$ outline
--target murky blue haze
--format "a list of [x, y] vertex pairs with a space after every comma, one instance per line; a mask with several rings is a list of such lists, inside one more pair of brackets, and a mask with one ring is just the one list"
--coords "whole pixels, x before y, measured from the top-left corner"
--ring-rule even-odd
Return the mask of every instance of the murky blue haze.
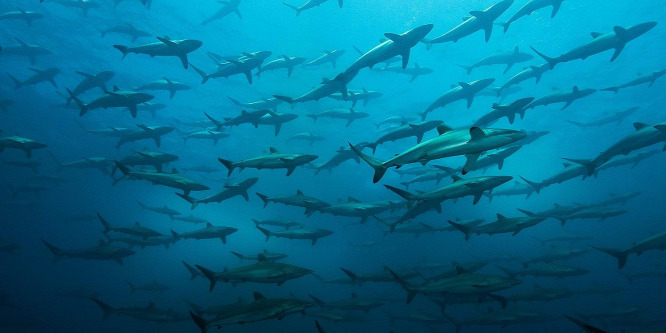
[[[481, 30], [454, 42], [413, 46], [408, 64], [433, 70], [410, 82], [410, 75], [382, 71], [384, 62], [347, 77], [347, 89], [379, 91], [383, 96], [354, 105], [354, 111], [370, 114], [346, 127], [346, 120], [321, 118], [315, 122], [306, 115], [352, 106], [352, 102], [328, 98], [291, 105], [281, 102], [276, 112], [299, 115], [275, 136], [273, 126], [245, 124], [220, 129], [229, 136], [218, 141], [183, 138], [191, 132], [206, 130], [206, 114], [221, 121], [243, 111], [228, 98], [248, 103], [279, 95], [295, 98], [344, 72], [359, 56], [354, 47], [366, 52], [385, 39], [386, 32], [399, 34], [427, 23], [435, 26], [426, 38], [432, 39], [454, 28], [472, 11], [481, 11], [496, 3], [491, 0], [439, 1], [345, 1], [342, 8], [333, 0], [298, 14], [278, 1], [242, 0], [235, 12], [202, 26], [223, 4], [211, 0], [197, 1], [153, 0], [150, 10], [138, 0], [95, 0], [85, 16], [77, 1], [0, 0], [0, 13], [22, 10], [44, 14], [30, 23], [0, 16], [0, 62], [3, 70], [22, 81], [36, 73], [29, 69], [58, 68], [57, 88], [47, 82], [16, 87], [9, 75], [0, 77], [1, 137], [21, 136], [49, 145], [32, 151], [32, 158], [0, 141], [1, 217], [0, 332], [199, 332], [185, 299], [202, 307], [244, 301], [236, 309], [250, 308], [256, 291], [268, 298], [294, 298], [311, 302], [310, 295], [327, 302], [352, 298], [352, 293], [382, 305], [367, 311], [330, 310], [310, 303], [303, 312], [252, 323], [223, 326], [223, 332], [316, 332], [315, 318], [326, 332], [455, 332], [457, 323], [462, 332], [583, 332], [563, 315], [573, 316], [613, 332], [664, 328], [666, 263], [660, 250], [631, 255], [620, 271], [616, 259], [592, 247], [623, 249], [666, 230], [663, 137], [657, 143], [633, 152], [656, 151], [639, 164], [613, 167], [584, 180], [580, 177], [540, 189], [540, 194], [485, 197], [473, 205], [474, 195], [443, 201], [440, 213], [433, 209], [390, 231], [388, 225], [407, 212], [405, 200], [382, 185], [399, 187], [413, 175], [400, 176], [392, 167], [377, 184], [367, 163], [350, 160], [316, 174], [314, 169], [351, 143], [372, 142], [384, 134], [376, 124], [393, 116], [415, 117], [457, 83], [492, 78], [499, 87], [522, 69], [546, 63], [529, 46], [553, 58], [591, 40], [590, 32], [611, 33], [614, 27], [657, 21], [659, 25], [628, 43], [612, 63], [613, 49], [561, 64], [544, 73], [537, 85], [532, 78], [511, 87], [521, 89], [501, 100], [492, 93], [478, 93], [469, 109], [463, 99], [429, 113], [426, 120], [440, 120], [451, 128], [466, 130], [496, 103], [509, 103], [524, 97], [540, 98], [558, 89], [598, 89], [561, 111], [562, 103], [531, 108], [509, 125], [506, 117], [487, 127], [550, 132], [508, 157], [500, 170], [496, 165], [458, 177], [503, 176], [515, 177], [492, 192], [494, 196], [524, 180], [540, 181], [562, 171], [563, 158], [592, 159], [615, 142], [635, 132], [634, 123], [654, 124], [666, 121], [666, 78], [617, 91], [599, 91], [666, 69], [666, 12], [661, 1], [564, 1], [554, 19], [549, 6], [513, 22], [506, 33], [496, 24], [487, 43]], [[473, 284], [469, 302], [457, 305], [450, 289], [439, 296], [448, 302], [444, 309], [420, 293], [408, 305], [406, 288], [415, 288], [444, 271], [483, 262], [477, 273], [460, 268], [461, 275], [483, 274], [508, 278], [498, 266], [519, 271], [529, 259], [569, 249], [586, 250], [585, 254], [553, 262], [590, 271], [577, 276], [517, 276], [522, 283], [504, 290], [487, 292], [487, 286]], [[126, 234], [105, 231], [95, 213], [116, 226], [142, 225], [167, 236], [203, 228], [141, 207], [137, 201], [151, 207], [169, 206], [184, 216], [194, 215], [215, 225], [237, 228], [224, 244], [218, 239], [179, 239], [169, 246], [131, 246], [136, 253], [117, 261], [56, 257], [43, 240], [63, 250], [90, 248]], [[189, 194], [200, 199], [248, 178], [258, 177], [258, 182], [248, 190], [249, 202], [240, 196], [195, 207], [175, 194], [183, 190], [124, 178], [120, 169], [109, 175], [115, 161], [135, 152], [159, 151], [179, 156], [166, 167], [211, 188]], [[116, 72], [106, 85], [112, 97], [114, 85], [124, 92], [164, 77], [190, 86], [170, 99], [168, 91], [144, 91], [165, 107], [152, 114], [140, 109], [135, 119], [126, 108], [92, 109], [80, 117], [76, 101], [65, 107], [67, 88], [74, 89], [84, 77], [76, 73]], [[218, 281], [211, 293], [208, 280], [200, 276], [192, 280], [182, 261], [218, 272], [254, 263], [234, 256], [230, 251], [253, 256], [264, 250], [289, 255], [280, 261], [315, 271], [282, 284]], [[458, 219], [497, 220], [496, 214], [512, 217], [526, 216], [516, 208], [538, 213], [551, 208], [556, 204], [597, 211], [582, 219], [571, 219], [562, 227], [557, 215], [517, 233], [471, 235], [469, 240], [458, 230], [435, 231]], [[289, 77], [285, 68], [261, 73], [252, 68], [252, 85], [243, 73], [203, 83], [194, 67], [211, 74], [217, 66], [207, 53], [217, 53], [228, 66], [243, 66], [255, 51], [271, 51], [264, 63], [287, 56], [307, 58], [307, 62], [335, 49], [346, 50], [334, 65], [295, 66]], [[270, 203], [265, 207], [256, 192], [270, 196], [294, 195], [297, 190], [331, 204], [347, 203], [349, 197], [365, 202], [389, 200], [401, 208], [376, 214], [361, 225], [359, 217], [333, 216], [320, 207], [307, 217], [303, 208]], [[237, 161], [268, 153], [271, 146], [281, 152], [317, 154], [318, 160], [298, 167], [287, 178], [285, 169], [234, 170], [230, 177], [218, 158]], [[113, 44], [133, 46], [156, 42], [155, 36], [203, 41], [203, 46], [188, 54], [189, 67], [186, 71], [178, 58], [129, 53], [124, 59]], [[282, 218], [334, 232], [318, 241], [266, 238], [252, 221]], [[86, 130], [140, 128], [136, 125], [176, 127], [161, 138], [159, 148], [151, 138], [116, 146], [117, 138], [94, 134]], [[461, 66], [516, 47], [533, 58], [515, 65], [503, 75], [506, 65], [481, 66], [468, 75]], [[384, 267], [417, 274], [406, 287], [392, 281], [355, 284], [340, 268], [362, 275], [384, 271]], [[132, 318], [116, 308], [173, 309], [167, 323]], [[416, 144], [414, 137], [378, 145], [374, 157], [384, 161]], [[52, 51], [35, 59], [10, 54], [18, 40]], [[639, 109], [619, 121], [584, 128], [570, 122], [588, 123], [633, 107]], [[108, 159], [106, 174], [97, 169], [70, 167], [66, 163], [97, 157]], [[149, 34], [132, 42], [129, 36], [101, 31], [128, 23]], [[600, 201], [637, 192], [639, 196], [604, 208], [619, 215], [600, 220]], [[445, 175], [437, 186], [434, 181], [411, 184], [406, 190], [416, 195], [453, 182]], [[464, 156], [437, 159], [426, 164], [462, 168]], [[165, 292], [131, 290], [127, 283], [143, 286], [153, 281], [169, 287]], [[494, 23], [506, 22], [528, 1], [517, 0]], [[78, 96], [86, 104], [106, 94], [96, 87]], [[324, 138], [313, 143], [288, 138], [305, 131]], [[397, 318], [411, 314], [428, 315], [435, 324]], [[404, 226], [421, 227], [421, 235], [399, 233]], [[107, 319], [92, 298], [112, 306]], [[533, 292], [537, 301], [511, 300], [525, 292]], [[577, 241], [543, 241], [559, 237], [582, 238]], [[316, 276], [325, 280], [342, 279], [346, 284], [323, 283]], [[153, 166], [127, 166], [132, 170], [154, 170]], [[187, 170], [194, 167], [212, 168], [210, 173]], [[438, 135], [434, 129], [424, 134], [424, 141]], [[590, 289], [609, 286], [607, 295]], [[320, 310], [340, 321], [323, 319]], [[131, 247], [115, 240], [111, 246]], [[398, 172], [421, 164], [404, 165]], [[266, 226], [274, 232], [285, 228]]]

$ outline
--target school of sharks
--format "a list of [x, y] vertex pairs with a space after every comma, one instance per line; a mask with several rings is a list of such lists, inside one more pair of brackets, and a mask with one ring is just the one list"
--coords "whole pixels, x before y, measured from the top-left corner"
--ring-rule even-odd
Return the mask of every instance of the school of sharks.
[[267, 1], [255, 0], [193, 1], [149, 0], [0, 0], [0, 61], [6, 74], [0, 81], [0, 172], [4, 185], [0, 193], [2, 284], [0, 288], [0, 332], [303, 332], [665, 332], [666, 226], [663, 209], [666, 138], [666, 78], [664, 11], [659, 1], [587, 0], [345, 1], [341, 0]]

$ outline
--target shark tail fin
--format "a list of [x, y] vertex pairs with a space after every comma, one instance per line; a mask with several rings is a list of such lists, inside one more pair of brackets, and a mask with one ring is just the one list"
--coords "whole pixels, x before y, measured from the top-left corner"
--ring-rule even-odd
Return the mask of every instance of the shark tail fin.
[[22, 82], [15, 77], [9, 73], [7, 73], [7, 74], [13, 82], [15, 85], [15, 89], [19, 89], [22, 85]]
[[222, 158], [218, 158], [218, 161], [224, 165], [228, 170], [228, 176], [230, 176], [234, 169], [235, 168], [232, 161], [223, 159]]
[[505, 34], [508, 30], [511, 24], [511, 22], [506, 22], [504, 23], [499, 23], [499, 25], [503, 27], [503, 31]]
[[625, 251], [623, 251], [615, 249], [608, 248], [592, 247], [611, 256], [615, 257], [618, 261], [618, 268], [621, 269], [624, 267], [627, 261], [628, 253]]
[[96, 298], [92, 298], [92, 299], [103, 311], [104, 312], [103, 319], [107, 319], [109, 316], [115, 312], [115, 309], [109, 305], [103, 302]]
[[353, 284], [357, 284], [360, 286], [362, 283], [362, 281], [359, 276], [349, 270], [348, 270], [344, 268], [340, 268], [352, 281]]
[[565, 158], [563, 159], [583, 166], [586, 168], [588, 176], [592, 176], [595, 172], [596, 167], [594, 161], [595, 160], [583, 159], [573, 159]]
[[113, 45], [113, 47], [120, 51], [122, 54], [122, 58], [120, 59], [124, 59], [125, 57], [129, 52], [129, 48], [127, 46], [119, 45]]
[[283, 2], [284, 5], [294, 10], [295, 10], [296, 14], [296, 16], [299, 16], [302, 11], [302, 10], [297, 7]]
[[516, 276], [515, 272], [506, 268], [496, 265], [500, 270], [502, 270], [505, 274], [511, 278], [514, 278]]
[[310, 298], [314, 300], [316, 304], [322, 308], [324, 308], [326, 307], [326, 303], [320, 299], [310, 294], [308, 294]]
[[389, 267], [385, 266], [384, 269], [389, 271], [389, 272], [394, 278], [401, 286], [402, 288], [406, 290], [408, 294], [406, 303], [409, 304], [413, 299], [416, 295], [416, 292], [409, 283], [392, 270]]
[[553, 69], [556, 65], [558, 62], [556, 58], [552, 58], [545, 55], [535, 49], [534, 47], [530, 46], [531, 49], [538, 55], [546, 61], [547, 61], [550, 69]]
[[608, 331], [600, 329], [584, 322], [580, 320], [565, 315], [566, 318], [580, 327], [587, 332], [594, 333], [609, 333]]
[[182, 262], [189, 272], [190, 272], [191, 276], [190, 280], [192, 280], [195, 278], [199, 275], [195, 268], [188, 264], [187, 262], [183, 261]]
[[354, 153], [356, 154], [372, 167], [375, 171], [373, 178], [373, 183], [377, 183], [383, 177], [387, 170], [382, 161], [373, 157], [367, 155], [363, 153], [350, 143], [349, 145]]
[[449, 225], [450, 224], [456, 229], [464, 233], [465, 235], [465, 239], [466, 241], [470, 239], [471, 235], [471, 229], [470, 227], [463, 224], [457, 223], [452, 221], [448, 221]]
[[136, 286], [134, 286], [131, 282], [127, 281], [126, 281], [130, 289], [130, 293], [133, 294], [136, 290]]
[[268, 230], [264, 228], [257, 226], [255, 227], [262, 232], [266, 237], [266, 241], [268, 241], [271, 235], [271, 232]]
[[288, 103], [293, 105], [295, 102], [293, 98], [287, 96], [277, 95], [273, 95], [273, 97], [279, 100], [281, 100]]
[[194, 198], [184, 194], [175, 192], [177, 193], [174, 193], [191, 204], [191, 210], [193, 210], [198, 206], [199, 202]]
[[268, 196], [265, 195], [257, 192], [256, 194], [257, 194], [264, 203], [264, 208], [268, 205], [269, 201], [269, 200]]
[[68, 100], [74, 100], [74, 101], [79, 108], [80, 110], [79, 115], [82, 116], [88, 111], [88, 107], [82, 100], [77, 97], [68, 89], [67, 90], [67, 91], [69, 95], [70, 96]]
[[100, 221], [102, 224], [104, 228], [104, 232], [105, 234], [111, 231], [111, 227], [107, 221], [100, 215], [102, 214], [97, 213], [97, 216]]
[[42, 241], [52, 253], [55, 256], [54, 261], [55, 262], [62, 258], [63, 254], [63, 251], [57, 247], [49, 243], [42, 239]]
[[216, 280], [215, 272], [204, 267], [199, 265], [195, 265], [203, 274], [210, 282], [210, 289], [208, 289], [212, 292], [216, 283], [217, 279]]
[[533, 187], [535, 190], [538, 195], [540, 191], [543, 187], [543, 186], [541, 183], [530, 181], [521, 176], [520, 177], [521, 179], [529, 185]]
[[601, 89], [599, 90], [603, 91], [611, 91], [615, 93], [616, 94], [618, 93], [619, 89], [619, 87], [610, 87]]
[[244, 258], [242, 254], [232, 251], [230, 251], [234, 256], [238, 257], [241, 261], [242, 262]]
[[474, 68], [473, 66], [467, 66], [461, 65], [457, 65], [457, 66], [462, 68], [466, 70], [467, 75], [470, 75], [472, 72]]
[[206, 83], [207, 82], [209, 78], [207, 74], [202, 70], [197, 67], [193, 66], [195, 65], [190, 65], [202, 78], [202, 84]]
[[397, 194], [406, 200], [408, 204], [408, 208], [412, 208], [417, 198], [414, 194], [411, 193], [406, 191], [389, 185], [385, 185], [386, 188]]
[[207, 332], [207, 328], [208, 322], [202, 317], [197, 315], [191, 311], [190, 310], [190, 315], [193, 320], [200, 329], [201, 331], [201, 333], [205, 333]]

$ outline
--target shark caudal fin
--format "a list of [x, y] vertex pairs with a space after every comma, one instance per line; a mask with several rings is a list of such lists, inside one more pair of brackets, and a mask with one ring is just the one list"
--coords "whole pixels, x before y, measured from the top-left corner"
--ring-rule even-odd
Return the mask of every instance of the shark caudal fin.
[[210, 282], [210, 287], [209, 291], [212, 292], [216, 283], [217, 279], [216, 280], [215, 272], [204, 267], [199, 265], [195, 265], [196, 268], [200, 270], [203, 274]]
[[401, 189], [388, 185], [384, 185], [386, 188], [397, 194], [406, 200], [407, 200], [407, 204], [410, 209], [413, 207], [417, 199], [417, 196], [411, 193]]
[[559, 62], [556, 58], [552, 58], [545, 55], [535, 49], [534, 47], [530, 46], [531, 49], [538, 55], [546, 61], [547, 61], [550, 69], [553, 69]]
[[530, 181], [521, 176], [519, 176], [524, 182], [533, 187], [537, 194], [539, 194], [541, 189], [545, 188], [544, 187], [541, 183]]
[[230, 176], [233, 171], [235, 167], [232, 161], [223, 159], [222, 158], [218, 158], [218, 161], [225, 166], [228, 170], [228, 176]]
[[411, 285], [396, 273], [388, 267], [384, 265], [384, 269], [389, 271], [389, 272], [394, 278], [401, 286], [402, 288], [406, 290], [408, 294], [407, 297], [406, 303], [409, 304], [413, 299], [416, 295], [416, 292]]
[[66, 89], [69, 95], [71, 100], [75, 100], [74, 101], [79, 108], [80, 109], [79, 116], [83, 116], [84, 114], [88, 112], [88, 107], [82, 100], [77, 97], [68, 89]]
[[197, 270], [186, 262], [184, 261], [182, 261], [182, 262], [189, 272], [190, 272], [191, 276], [190, 280], [192, 280], [201, 275]]
[[387, 170], [387, 168], [383, 164], [385, 163], [380, 160], [373, 157], [367, 155], [363, 153], [353, 145], [350, 142], [349, 145], [354, 153], [360, 157], [375, 170], [373, 178], [373, 183], [377, 183], [383, 177]]
[[296, 12], [296, 16], [298, 16], [300, 15], [302, 11], [301, 9], [297, 7], [283, 2], [284, 5], [292, 9]]
[[125, 57], [129, 52], [129, 48], [127, 46], [119, 45], [113, 45], [113, 47], [120, 51], [122, 54], [122, 58], [120, 59], [124, 59]]
[[208, 322], [202, 317], [197, 315], [191, 311], [189, 312], [191, 317], [197, 326], [200, 328], [201, 332], [202, 333], [206, 333], [208, 328]]
[[57, 247], [47, 242], [43, 239], [42, 240], [42, 241], [45, 245], [52, 253], [55, 256], [54, 261], [55, 262], [62, 258], [63, 254], [63, 251]]
[[466, 241], [470, 239], [472, 233], [471, 231], [471, 227], [466, 225], [454, 222], [449, 220], [448, 223], [456, 229], [464, 233], [465, 235], [465, 239]]
[[109, 316], [115, 312], [115, 309], [109, 305], [103, 302], [96, 298], [92, 298], [92, 301], [96, 303], [103, 311], [104, 312], [103, 319], [107, 319]]
[[262, 232], [266, 237], [266, 241], [268, 241], [271, 235], [271, 231], [261, 227], [257, 226], [255, 227]]
[[618, 261], [618, 268], [621, 269], [624, 267], [627, 261], [628, 253], [625, 251], [614, 249], [608, 248], [592, 247], [611, 256], [615, 257]]
[[361, 286], [363, 281], [361, 279], [358, 275], [352, 272], [351, 271], [341, 267], [340, 269], [351, 279], [353, 284], [356, 285]]
[[592, 176], [595, 173], [596, 165], [594, 160], [584, 159], [575, 159], [563, 158], [564, 160], [581, 165], [586, 168], [587, 174], [588, 176]]
[[191, 210], [193, 210], [198, 206], [199, 202], [198, 200], [190, 196], [180, 193], [176, 193], [178, 192], [174, 193], [191, 204]]
[[585, 331], [589, 333], [609, 333], [608, 331], [600, 329], [582, 321], [565, 315], [566, 318], [572, 322], [577, 325]]

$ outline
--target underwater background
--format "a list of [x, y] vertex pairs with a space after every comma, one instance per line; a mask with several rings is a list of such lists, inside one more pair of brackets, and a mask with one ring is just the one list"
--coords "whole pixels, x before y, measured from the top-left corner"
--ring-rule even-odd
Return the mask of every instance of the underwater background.
[[[315, 318], [326, 332], [455, 332], [457, 323], [462, 332], [583, 332], [563, 315], [576, 317], [613, 332], [664, 328], [666, 263], [660, 250], [631, 256], [620, 271], [616, 259], [593, 247], [625, 249], [637, 242], [666, 230], [664, 207], [665, 190], [663, 141], [633, 153], [656, 151], [642, 162], [610, 168], [582, 180], [582, 176], [534, 191], [520, 178], [538, 182], [563, 170], [564, 158], [592, 158], [619, 140], [635, 132], [634, 123], [654, 124], [665, 121], [666, 79], [613, 92], [600, 90], [666, 69], [666, 14], [660, 1], [564, 1], [554, 19], [549, 6], [513, 22], [507, 32], [496, 24], [487, 43], [482, 32], [475, 32], [454, 43], [413, 46], [408, 65], [433, 70], [415, 79], [400, 73], [380, 71], [385, 63], [362, 69], [346, 86], [350, 90], [380, 91], [381, 97], [356, 103], [352, 109], [370, 115], [346, 126], [346, 120], [307, 117], [331, 109], [352, 107], [352, 102], [328, 98], [297, 104], [281, 103], [276, 111], [298, 115], [275, 135], [273, 126], [245, 124], [221, 127], [227, 135], [216, 142], [185, 137], [194, 131], [214, 132], [204, 112], [218, 120], [238, 116], [243, 109], [228, 98], [243, 102], [258, 101], [277, 95], [297, 97], [335, 77], [360, 57], [354, 47], [365, 53], [384, 40], [387, 32], [399, 34], [425, 24], [433, 24], [430, 39], [450, 31], [472, 12], [486, 9], [496, 1], [345, 1], [342, 8], [333, 0], [298, 14], [279, 1], [243, 0], [237, 5], [242, 18], [234, 12], [203, 25], [204, 21], [229, 2], [154, 0], [149, 8], [139, 0], [99, 0], [84, 14], [77, 1], [0, 1], [0, 13], [22, 10], [44, 14], [27, 25], [24, 20], [0, 19], [0, 60], [2, 70], [23, 81], [35, 73], [28, 68], [58, 68], [57, 88], [47, 82], [16, 88], [10, 76], [0, 76], [0, 121], [1, 137], [22, 136], [49, 145], [30, 154], [5, 147], [0, 154], [0, 218], [0, 263], [0, 331], [11, 332], [196, 332], [200, 329], [190, 317], [188, 301], [201, 306], [253, 302], [254, 291], [268, 298], [293, 298], [312, 302], [310, 295], [327, 302], [350, 299], [354, 294], [379, 304], [368, 311], [334, 310], [312, 303], [300, 314], [222, 327], [224, 332], [316, 332]], [[382, 185], [391, 185], [416, 194], [452, 183], [451, 175], [429, 182], [400, 185], [415, 176], [401, 175], [392, 167], [378, 183], [372, 182], [373, 170], [364, 162], [351, 159], [330, 170], [313, 170], [350, 145], [377, 140], [383, 133], [377, 123], [394, 116], [414, 117], [459, 82], [493, 78], [497, 87], [525, 68], [546, 63], [530, 47], [554, 57], [591, 40], [590, 32], [604, 32], [645, 22], [658, 22], [655, 28], [629, 42], [613, 63], [611, 50], [562, 64], [544, 73], [537, 85], [532, 78], [511, 87], [521, 89], [503, 98], [479, 92], [468, 109], [464, 99], [429, 113], [426, 120], [440, 120], [449, 127], [467, 129], [497, 103], [507, 103], [525, 97], [540, 97], [575, 86], [598, 90], [561, 111], [562, 103], [536, 107], [510, 124], [505, 117], [488, 127], [550, 132], [508, 157], [500, 170], [496, 165], [459, 177], [510, 176], [514, 178], [474, 204], [472, 196], [442, 202], [441, 213], [431, 210], [391, 230], [388, 224], [407, 212], [406, 201]], [[585, 253], [554, 262], [590, 271], [576, 276], [517, 276], [522, 283], [496, 292], [509, 305], [482, 297], [462, 304], [448, 303], [444, 308], [420, 293], [407, 305], [405, 287], [392, 281], [353, 283], [340, 267], [360, 275], [392, 269], [415, 274], [412, 285], [421, 285], [439, 273], [480, 262], [479, 273], [508, 277], [500, 267], [518, 271], [527, 260], [564, 249], [577, 249]], [[217, 67], [207, 53], [212, 52], [233, 63], [245, 52], [271, 51], [263, 65], [284, 55], [304, 57], [308, 63], [330, 50], [346, 50], [334, 64], [296, 65], [289, 77], [285, 68], [253, 74], [251, 85], [243, 73], [203, 83], [195, 68], [184, 69], [178, 58], [120, 53], [113, 45], [134, 46], [157, 42], [156, 36], [203, 41], [203, 46], [188, 54], [189, 65], [210, 73]], [[153, 207], [167, 206], [185, 216], [194, 215], [215, 225], [236, 228], [223, 245], [220, 239], [176, 239], [168, 246], [131, 246], [134, 253], [121, 261], [56, 258], [43, 241], [64, 250], [89, 248], [123, 234], [105, 231], [97, 213], [113, 226], [141, 224], [167, 237], [205, 227], [142, 208], [137, 202]], [[159, 151], [179, 156], [166, 167], [211, 189], [189, 194], [200, 199], [253, 176], [259, 179], [249, 190], [249, 202], [240, 195], [218, 202], [193, 206], [174, 193], [182, 190], [123, 178], [114, 162], [136, 152]], [[163, 108], [152, 113], [140, 110], [134, 119], [125, 108], [93, 109], [81, 116], [75, 100], [66, 105], [68, 94], [84, 78], [77, 73], [116, 72], [105, 87], [128, 91], [164, 77], [190, 86], [170, 99], [167, 91], [148, 91]], [[561, 206], [591, 205], [635, 192], [640, 195], [612, 206], [620, 216], [573, 219], [564, 224], [552, 217], [516, 234], [472, 235], [469, 240], [446, 221], [482, 219], [492, 223], [498, 213], [508, 217], [526, 216], [516, 209], [538, 212]], [[218, 281], [212, 292], [205, 276], [193, 278], [182, 262], [219, 272], [254, 263], [236, 258], [230, 251], [255, 256], [265, 250], [289, 255], [280, 261], [314, 271], [284, 284]], [[397, 205], [360, 223], [361, 217], [338, 216], [319, 211], [304, 216], [302, 208], [262, 202], [257, 192], [270, 197], [292, 195], [298, 191], [334, 205], [356, 200], [364, 202], [390, 201]], [[281, 152], [314, 154], [319, 157], [286, 176], [284, 169], [232, 171], [231, 176], [217, 158], [238, 161], [268, 153], [271, 146]], [[252, 220], [285, 219], [334, 232], [316, 241], [265, 237]], [[175, 127], [157, 143], [151, 139], [125, 143], [116, 149], [117, 138], [97, 135], [89, 130], [134, 128], [138, 125]], [[118, 311], [107, 318], [92, 297], [116, 308], [158, 308], [178, 314], [167, 322], [137, 319]], [[464, 67], [492, 54], [515, 50], [534, 56], [504, 72], [506, 65], [481, 66], [468, 75]], [[384, 161], [416, 144], [411, 137], [378, 146], [374, 157]], [[34, 59], [7, 53], [19, 40], [51, 51]], [[512, 301], [511, 296], [545, 289], [571, 292], [565, 296]], [[128, 23], [149, 34], [134, 41], [124, 34], [99, 32]], [[627, 117], [598, 127], [572, 124], [591, 122], [633, 107], [639, 108]], [[95, 157], [107, 159], [104, 169], [71, 167], [66, 164]], [[465, 158], [456, 155], [427, 163], [457, 168], [465, 164]], [[528, 1], [516, 0], [494, 23], [505, 22]], [[127, 283], [143, 287], [154, 281], [169, 288], [164, 292], [132, 290]], [[498, 196], [498, 192], [512, 188], [515, 180], [528, 189], [521, 195]], [[106, 94], [95, 87], [78, 96], [85, 104]], [[306, 131], [322, 138], [314, 142], [288, 138]], [[530, 311], [530, 315], [498, 318], [507, 311]], [[417, 234], [399, 232], [403, 226], [421, 227]], [[153, 170], [153, 166], [127, 166], [132, 170]], [[437, 136], [435, 129], [424, 134], [424, 141]], [[130, 248], [130, 244], [114, 241], [112, 245]], [[207, 173], [187, 169], [206, 166]]]

